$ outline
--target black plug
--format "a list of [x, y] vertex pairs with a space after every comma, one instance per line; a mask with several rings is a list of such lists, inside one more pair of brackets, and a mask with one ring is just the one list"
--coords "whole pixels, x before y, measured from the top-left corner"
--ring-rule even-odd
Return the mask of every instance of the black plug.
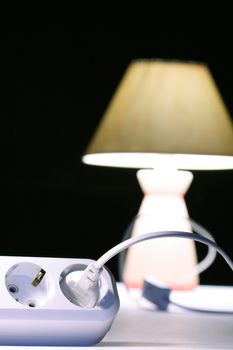
[[170, 302], [169, 296], [170, 298], [171, 289], [164, 287], [158, 285], [153, 282], [146, 279], [145, 279], [143, 284], [142, 297], [154, 304], [156, 305], [159, 310], [161, 310], [166, 311]]

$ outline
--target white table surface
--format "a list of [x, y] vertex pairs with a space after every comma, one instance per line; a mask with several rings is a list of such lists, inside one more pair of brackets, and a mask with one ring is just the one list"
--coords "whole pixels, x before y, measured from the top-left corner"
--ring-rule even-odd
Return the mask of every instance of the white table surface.
[[[134, 348], [138, 350], [152, 348], [159, 350], [172, 349], [170, 350], [185, 349], [233, 349], [233, 315], [214, 314], [194, 312], [188, 312], [178, 308], [171, 307], [169, 312], [160, 312], [150, 308], [146, 304], [140, 303], [130, 300], [129, 295], [122, 285], [118, 286], [119, 294], [121, 298], [121, 308], [110, 331], [103, 340], [102, 345], [108, 348]], [[185, 297], [186, 304], [188, 305], [189, 299], [192, 306], [198, 306], [198, 300], [204, 309], [204, 300], [208, 307], [215, 306], [213, 302], [216, 299], [216, 304], [220, 309], [220, 304], [229, 306], [229, 309], [233, 311], [233, 287], [225, 287], [203, 286], [194, 291], [188, 293], [182, 292]], [[182, 302], [178, 292], [174, 294], [174, 300]]]
[[[199, 349], [206, 350], [215, 349], [213, 350], [233, 349], [233, 315], [229, 315], [189, 312], [173, 307], [170, 308], [169, 312], [160, 312], [151, 308], [149, 304], [142, 302], [137, 302], [131, 297], [122, 284], [118, 284], [118, 288], [121, 304], [120, 309], [114, 321], [111, 329], [101, 342], [90, 348], [119, 349], [129, 349], [143, 350], [147, 349], [166, 350], [173, 350], [184, 349], [188, 350]], [[233, 310], [233, 287], [222, 287], [204, 286], [184, 297], [187, 303], [192, 301], [196, 306], [200, 302], [203, 307], [205, 303], [210, 307], [210, 303], [214, 307], [214, 301], [219, 308], [221, 303]], [[22, 350], [37, 349], [50, 350], [55, 348], [60, 350], [69, 349], [76, 349], [76, 347], [4, 347], [0, 349], [15, 350], [16, 348]], [[77, 347], [77, 349], [87, 349], [87, 347]]]

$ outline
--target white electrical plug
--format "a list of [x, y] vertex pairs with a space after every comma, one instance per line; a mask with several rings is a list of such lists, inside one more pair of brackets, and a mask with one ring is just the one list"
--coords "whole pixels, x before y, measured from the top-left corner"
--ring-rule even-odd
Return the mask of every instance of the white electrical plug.
[[103, 268], [96, 268], [95, 263], [91, 263], [84, 271], [74, 271], [66, 276], [66, 283], [70, 291], [73, 296], [74, 303], [82, 307], [92, 308], [95, 307], [98, 302], [100, 293], [100, 280], [101, 282], [100, 275]]

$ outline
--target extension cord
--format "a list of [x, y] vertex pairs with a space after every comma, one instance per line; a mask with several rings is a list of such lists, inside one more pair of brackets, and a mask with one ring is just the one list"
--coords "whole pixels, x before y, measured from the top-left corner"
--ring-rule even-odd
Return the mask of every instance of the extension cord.
[[69, 345], [78, 346], [92, 345], [101, 341], [110, 328], [119, 308], [119, 299], [115, 281], [111, 273], [104, 266], [107, 261], [123, 250], [134, 244], [151, 239], [173, 237], [190, 239], [211, 246], [222, 255], [229, 267], [233, 270], [233, 262], [223, 249], [214, 242], [202, 236], [188, 232], [176, 231], [161, 231], [143, 234], [123, 241], [106, 252], [96, 261], [85, 259], [77, 259], [22, 257], [0, 257], [0, 345]]
[[103, 338], [110, 328], [119, 308], [119, 299], [115, 280], [110, 271], [104, 267], [100, 278], [100, 296], [97, 304], [95, 308], [84, 308], [75, 304], [65, 282], [65, 277], [70, 273], [74, 271], [84, 270], [93, 260], [85, 259], [47, 258], [37, 257], [26, 257], [9, 256], [0, 258], [0, 345], [36, 345], [83, 346], [96, 344]]

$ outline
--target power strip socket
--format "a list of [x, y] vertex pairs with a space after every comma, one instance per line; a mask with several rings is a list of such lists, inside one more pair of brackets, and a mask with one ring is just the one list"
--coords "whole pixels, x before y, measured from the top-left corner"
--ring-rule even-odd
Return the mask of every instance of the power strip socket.
[[7, 256], [0, 258], [0, 345], [37, 345], [70, 346], [83, 346], [96, 344], [101, 341], [110, 328], [119, 308], [119, 299], [115, 281], [111, 273], [108, 269], [104, 268], [100, 278], [100, 298], [95, 308], [83, 308], [73, 303], [71, 296], [65, 282], [65, 278], [69, 273], [79, 270], [81, 271], [93, 261], [89, 259], [52, 258]]

